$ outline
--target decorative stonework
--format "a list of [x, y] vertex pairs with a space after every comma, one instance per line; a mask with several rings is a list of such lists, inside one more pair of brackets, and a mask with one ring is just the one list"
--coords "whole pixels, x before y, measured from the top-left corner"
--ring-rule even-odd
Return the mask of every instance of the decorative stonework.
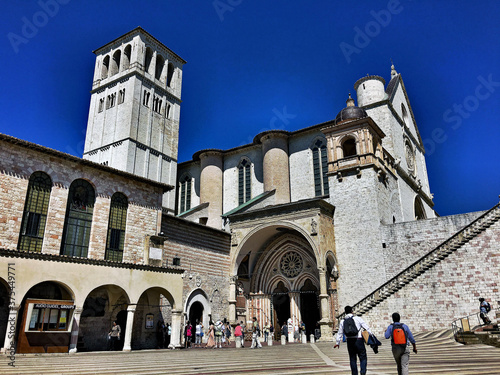
[[290, 251], [285, 254], [282, 258], [280, 262], [280, 268], [282, 273], [289, 278], [293, 278], [297, 276], [302, 272], [303, 266], [303, 262], [302, 258], [298, 253], [294, 251]]

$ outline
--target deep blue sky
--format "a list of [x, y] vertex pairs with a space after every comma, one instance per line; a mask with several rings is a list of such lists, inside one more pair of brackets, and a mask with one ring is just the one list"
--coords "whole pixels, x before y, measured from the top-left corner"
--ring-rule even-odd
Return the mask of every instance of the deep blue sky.
[[[500, 2], [459, 0], [342, 1], [250, 0], [130, 1], [58, 0], [58, 9], [53, 5], [56, 0], [24, 1], [2, 1], [2, 20], [0, 24], [1, 80], [0, 132], [78, 156], [82, 156], [95, 57], [91, 51], [140, 25], [187, 61], [184, 67], [180, 130], [179, 161], [190, 160], [193, 153], [204, 148], [226, 149], [249, 143], [259, 131], [276, 128], [292, 131], [332, 119], [345, 105], [345, 101], [356, 80], [368, 74], [380, 75], [389, 81], [391, 58], [404, 81], [419, 129], [427, 151], [427, 167], [437, 212], [442, 215], [488, 209], [498, 202], [500, 191], [500, 171], [496, 163], [500, 136]], [[342, 47], [356, 49], [350, 54], [343, 53]], [[368, 35], [363, 41], [358, 35], [360, 30]], [[26, 21], [35, 22], [35, 29], [26, 26]]]

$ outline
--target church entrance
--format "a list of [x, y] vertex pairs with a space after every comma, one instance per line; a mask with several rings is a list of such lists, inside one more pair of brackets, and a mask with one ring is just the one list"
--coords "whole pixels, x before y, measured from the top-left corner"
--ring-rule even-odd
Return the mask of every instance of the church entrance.
[[[193, 326], [198, 322], [202, 322], [203, 323], [203, 305], [198, 300], [191, 305], [189, 312], [189, 316], [188, 318], [190, 322]], [[208, 322], [207, 324], [203, 324], [209, 326], [208, 325]]]
[[[320, 308], [318, 303], [320, 286], [318, 267], [315, 255], [308, 242], [297, 233], [289, 231], [284, 234], [278, 234], [273, 240], [266, 243], [263, 248], [258, 248], [241, 255], [241, 259], [238, 269], [238, 295], [243, 295], [246, 299], [245, 317], [248, 323], [255, 315], [261, 326], [272, 323], [275, 334], [275, 340], [280, 338], [282, 325], [288, 324], [294, 327], [299, 325], [300, 321], [304, 321], [307, 335], [313, 334], [317, 324], [321, 320]], [[238, 309], [238, 317], [241, 314]]]

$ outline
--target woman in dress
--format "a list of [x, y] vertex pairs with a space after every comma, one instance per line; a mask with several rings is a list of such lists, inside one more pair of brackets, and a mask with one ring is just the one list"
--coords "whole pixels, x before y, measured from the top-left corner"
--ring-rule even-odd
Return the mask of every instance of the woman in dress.
[[209, 325], [208, 336], [207, 345], [206, 343], [206, 348], [214, 348], [215, 346], [215, 339], [214, 330], [215, 330], [213, 322], [211, 321]]

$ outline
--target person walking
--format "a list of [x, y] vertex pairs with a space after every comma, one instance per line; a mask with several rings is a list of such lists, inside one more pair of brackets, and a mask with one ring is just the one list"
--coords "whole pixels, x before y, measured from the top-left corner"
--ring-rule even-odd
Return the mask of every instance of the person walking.
[[397, 365], [398, 375], [409, 375], [409, 358], [410, 357], [409, 346], [410, 342], [413, 347], [413, 353], [417, 353], [416, 343], [411, 331], [407, 325], [400, 323], [400, 314], [396, 312], [392, 314], [393, 323], [389, 325], [385, 333], [385, 338], [387, 339], [391, 338], [392, 352]]
[[215, 325], [215, 348], [222, 348], [222, 344], [223, 328], [223, 323], [219, 320], [218, 320]]
[[186, 325], [184, 334], [185, 338], [185, 347], [186, 349], [190, 347], [191, 346], [192, 332], [192, 326], [189, 320]]
[[335, 348], [339, 348], [345, 332], [350, 362], [351, 372], [352, 375], [358, 375], [357, 361], [357, 357], [359, 357], [360, 365], [360, 375], [366, 375], [367, 369], [367, 355], [364, 341], [362, 335], [362, 328], [372, 334], [371, 330], [365, 321], [360, 317], [352, 315], [352, 306], [345, 306], [344, 310], [346, 315], [344, 319], [340, 322], [339, 329], [337, 335]]
[[240, 323], [242, 334], [241, 339], [242, 349], [244, 346], [245, 339], [246, 325], [242, 322], [244, 321], [240, 321]]
[[487, 314], [491, 309], [491, 305], [483, 298], [479, 298], [480, 306], [480, 316], [483, 321], [484, 324], [487, 325], [491, 324], [491, 320], [489, 318]]
[[225, 331], [224, 331], [226, 338], [226, 345], [229, 346], [231, 345], [231, 339], [230, 341], [231, 335], [231, 326], [229, 322], [226, 322]]
[[281, 331], [281, 335], [284, 336], [285, 336], [285, 340], [288, 341], [288, 326], [285, 321], [285, 323], [282, 326]]
[[207, 335], [208, 337], [207, 341], [206, 348], [215, 348], [216, 343], [215, 340], [215, 329], [214, 325], [212, 321], [210, 321], [209, 328]]
[[241, 323], [237, 323], [237, 324], [234, 330], [235, 341], [240, 340], [242, 349], [244, 347], [243, 342], [243, 335], [242, 328], [240, 324]]
[[260, 328], [256, 318], [257, 317], [253, 317], [252, 330], [252, 341], [251, 348], [262, 348], [262, 346], [259, 339], [260, 333]]
[[121, 328], [120, 327], [116, 322], [117, 321], [113, 321], [111, 330], [108, 334], [109, 340], [110, 338], [110, 350], [114, 350], [112, 351], [118, 350], [118, 342], [120, 339]]
[[167, 322], [165, 329], [165, 348], [169, 348], [170, 343], [171, 339], [171, 325], [168, 323]]
[[264, 342], [266, 342], [267, 344], [269, 334], [270, 332], [270, 327], [269, 322], [266, 322], [266, 326], [265, 324], [263, 331], [264, 335]]
[[201, 347], [202, 340], [203, 334], [203, 326], [199, 320], [196, 321], [195, 340], [195, 347]]

